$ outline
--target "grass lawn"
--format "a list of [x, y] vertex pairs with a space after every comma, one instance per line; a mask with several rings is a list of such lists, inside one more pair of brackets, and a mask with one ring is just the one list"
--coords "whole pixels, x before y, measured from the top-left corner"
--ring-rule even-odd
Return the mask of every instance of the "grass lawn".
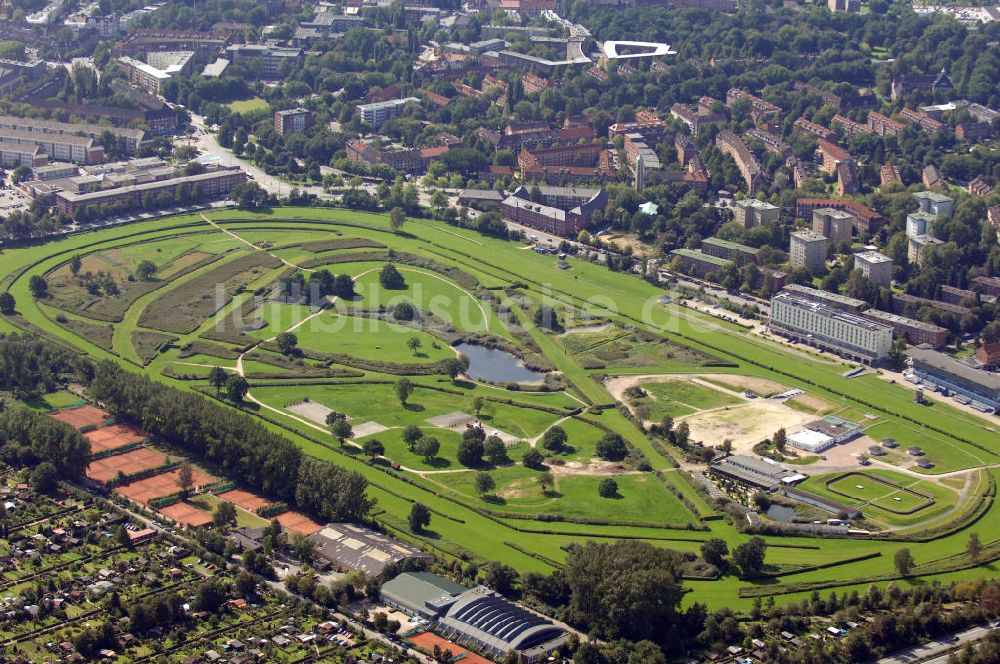
[[653, 395], [657, 401], [666, 402], [678, 402], [682, 405], [691, 407], [696, 410], [701, 410], [743, 403], [741, 399], [712, 388], [683, 379], [664, 382], [644, 382], [641, 387]]
[[912, 470], [929, 474], [943, 473], [978, 466], [988, 462], [986, 454], [982, 451], [956, 440], [925, 429], [920, 429], [913, 425], [890, 422], [883, 422], [867, 429], [864, 433], [877, 441], [887, 437], [894, 438], [899, 444], [899, 450], [903, 452], [912, 445], [917, 445], [923, 449], [927, 458], [935, 464], [934, 468], [924, 469], [914, 466]]
[[422, 312], [432, 314], [450, 323], [458, 329], [472, 332], [485, 331], [487, 318], [476, 300], [444, 276], [424, 270], [403, 265], [396, 266], [404, 277], [406, 285], [405, 289], [391, 290], [383, 288], [379, 281], [379, 272], [384, 264], [372, 263], [358, 263], [331, 266], [338, 269], [333, 271], [362, 276], [356, 278], [355, 285], [356, 299], [351, 302], [339, 302], [337, 307], [346, 309], [359, 308], [370, 310], [382, 308], [391, 309], [400, 302], [409, 302]]
[[252, 113], [256, 111], [264, 111], [268, 109], [269, 105], [265, 100], [256, 97], [249, 99], [232, 101], [227, 106], [235, 113], [245, 114]]
[[[264, 527], [268, 524], [267, 520], [243, 509], [235, 505], [237, 527], [249, 527], [251, 528]], [[198, 508], [211, 514], [214, 514], [218, 505], [223, 501], [215, 495], [207, 494], [200, 494], [189, 499], [188, 503]]]
[[[471, 399], [431, 389], [422, 389], [418, 382], [405, 408], [400, 408], [393, 384], [354, 384], [346, 383], [335, 385], [297, 385], [285, 387], [263, 387], [254, 389], [254, 396], [279, 409], [308, 399], [348, 415], [355, 425], [372, 420], [389, 427], [401, 427], [412, 424], [422, 427], [432, 427], [425, 421], [433, 417], [457, 411], [473, 414]], [[482, 414], [480, 419], [486, 424], [519, 437], [536, 436], [559, 417], [555, 414], [531, 408], [524, 408], [503, 403], [490, 403], [495, 410], [492, 415]]]
[[[655, 304], [663, 289], [627, 274], [611, 272], [605, 266], [574, 260], [570, 271], [554, 270], [550, 260], [509, 242], [427, 220], [407, 220], [406, 233], [391, 233], [386, 216], [337, 209], [279, 208], [269, 211], [221, 210], [208, 213], [227, 229], [281, 247], [320, 233], [324, 237], [358, 237], [468, 272], [504, 300], [504, 289], [519, 281], [518, 298], [529, 304], [514, 304], [532, 340], [573, 385], [569, 391], [599, 405], [611, 399], [590, 373], [620, 366], [619, 373], [686, 371], [712, 356], [740, 367], [735, 371], [803, 389], [848, 413], [871, 413], [880, 420], [862, 420], [874, 437], [889, 436], [924, 447], [939, 471], [1000, 462], [1000, 429], [994, 422], [937, 402], [923, 407], [912, 403], [912, 390], [874, 375], [844, 379], [846, 364], [830, 356], [807, 356], [684, 308]], [[504, 504], [493, 506], [499, 512], [516, 512], [529, 518], [514, 521], [494, 520], [465, 507], [464, 503], [488, 506], [471, 490], [472, 473], [431, 474], [437, 490], [461, 497], [459, 503], [397, 479], [354, 458], [282, 429], [303, 451], [361, 473], [370, 481], [369, 492], [378, 502], [378, 520], [404, 528], [413, 499], [434, 509], [432, 543], [476, 562], [499, 560], [523, 572], [553, 570], [544, 559], [565, 560], [564, 546], [594, 537], [675, 537], [656, 543], [686, 551], [696, 551], [697, 544], [676, 539], [722, 537], [733, 547], [746, 539], [725, 521], [707, 521], [708, 531], [671, 531], [652, 527], [666, 523], [681, 525], [692, 517], [652, 475], [622, 476], [620, 480], [622, 499], [599, 499], [595, 477], [560, 477], [557, 496], [542, 496], [533, 472], [517, 466], [497, 470]], [[233, 255], [179, 277], [184, 268], [154, 258], [169, 286], [139, 297], [116, 326], [113, 351], [121, 358], [137, 360], [129, 342], [141, 313], [155, 301], [160, 313], [199, 327], [194, 333], [178, 332], [178, 347], [195, 340], [212, 316], [196, 304], [203, 294], [214, 295], [216, 283], [240, 284], [240, 275], [211, 275], [211, 289], [200, 289], [206, 275], [250, 252], [235, 240], [210, 228], [194, 214], [66, 236], [56, 241], [6, 250], [4, 287], [16, 298], [20, 317], [0, 318], [0, 331], [40, 328], [59, 340], [85, 350], [93, 359], [117, 359], [107, 350], [87, 344], [53, 320], [45, 305], [32, 300], [27, 278], [59, 269], [73, 254], [100, 252], [121, 261], [134, 261], [132, 253], [191, 241], [192, 225], [205, 230], [194, 250], [208, 254], [237, 248]], [[411, 409], [399, 408], [390, 384], [398, 377], [370, 372], [365, 377], [389, 381], [386, 385], [256, 387], [253, 393], [277, 408], [309, 396], [356, 419], [398, 426], [456, 410], [471, 412], [468, 399], [477, 394], [562, 407], [573, 403], [566, 395], [514, 393], [493, 387], [454, 385], [442, 376], [413, 377], [414, 382], [461, 390], [461, 396], [417, 388]], [[768, 543], [814, 548], [769, 547], [768, 562], [778, 565], [841, 561], [859, 553], [880, 552], [880, 558], [790, 577], [787, 581], [859, 578], [892, 570], [892, 555], [900, 546], [892, 542], [767, 536]], [[540, 332], [531, 323], [532, 303], [551, 301], [627, 332], [629, 325], [641, 331], [589, 351], [581, 338], [575, 355], [567, 351], [577, 340]], [[692, 584], [684, 603], [706, 602], [710, 608], [748, 609], [753, 601], [737, 597], [743, 582], [727, 576], [720, 581]], [[520, 436], [536, 435], [560, 416], [516, 406], [497, 407], [493, 425]], [[615, 409], [592, 416], [642, 449], [654, 468], [667, 469], [670, 463]], [[969, 528], [927, 544], [909, 543], [918, 563], [963, 551]], [[208, 371], [177, 364], [177, 349], [157, 356], [146, 370], [152, 378], [185, 390], [205, 383], [180, 381], [157, 374], [167, 365], [187, 372]], [[335, 352], [375, 354], [376, 349], [324, 330], [313, 340]], [[937, 494], [934, 507], [919, 511], [906, 526], [915, 530], [953, 517]], [[641, 522], [649, 527], [531, 521], [534, 514]], [[996, 572], [984, 567], [962, 573], [920, 577], [920, 581], [989, 578]], [[995, 505], [972, 528], [982, 534], [1000, 530], [1000, 508]], [[402, 362], [413, 362], [403, 334], [389, 334], [395, 351]], [[876, 505], [865, 507], [871, 521], [889, 525], [890, 513]], [[286, 268], [277, 264], [245, 286], [252, 290]], [[296, 430], [305, 431], [304, 425], [277, 413], [270, 415]], [[956, 493], [950, 485], [916, 485], [916, 489]], [[579, 454], [592, 438], [587, 433], [570, 433], [571, 444], [583, 440]], [[232, 362], [194, 356], [183, 361], [213, 365]], [[779, 604], [808, 598], [808, 592], [779, 596]], [[669, 470], [663, 477], [683, 490], [687, 485]], [[162, 294], [175, 291], [174, 306], [162, 306]], [[733, 368], [698, 367], [695, 371], [734, 372]], [[534, 557], [506, 545], [510, 541], [541, 557]], [[681, 395], [669, 395], [675, 403], [687, 403]], [[983, 450], [958, 439], [974, 440]]]
[[[597, 427], [576, 418], [571, 418], [558, 425], [567, 433], [567, 451], [554, 456], [565, 461], [576, 461], [587, 463], [595, 456], [596, 444], [606, 433]], [[549, 454], [542, 446], [542, 440], [538, 440], [538, 449], [544, 453]]]
[[[945, 515], [960, 501], [956, 492], [931, 480], [919, 480], [903, 474], [881, 469], [866, 469], [851, 472], [833, 483], [827, 489], [826, 483], [832, 478], [845, 475], [836, 473], [811, 477], [800, 485], [802, 489], [842, 503], [859, 507], [866, 518], [883, 527], [904, 527], [929, 522]], [[893, 487], [877, 480], [882, 479]], [[895, 487], [904, 487], [906, 491]]]
[[55, 392], [49, 393], [25, 402], [30, 408], [38, 410], [47, 411], [55, 409], [61, 409], [82, 403], [83, 399], [77, 395], [64, 390], [60, 390]]
[[655, 525], [682, 525], [691, 519], [689, 511], [651, 474], [617, 476], [620, 495], [616, 498], [601, 498], [598, 493], [598, 486], [604, 477], [556, 475], [556, 489], [546, 494], [542, 492], [538, 477], [541, 473], [518, 465], [491, 471], [497, 486], [495, 495], [482, 498], [476, 494], [476, 473], [472, 472], [431, 476], [431, 481], [437, 486], [459, 494], [483, 507], [502, 511], [529, 514], [556, 514], [570, 518], [584, 518], [614, 522], [631, 522]]
[[[249, 332], [250, 336], [260, 340], [265, 340], [273, 338], [304, 320], [313, 313], [312, 308], [306, 305], [296, 304], [288, 304], [273, 300], [268, 300], [260, 305], [253, 313], [253, 317], [266, 323], [260, 329]], [[298, 334], [298, 329], [294, 332]]]
[[[391, 363], [431, 363], [454, 357], [454, 352], [442, 341], [423, 331], [374, 318], [342, 315], [329, 311], [314, 318], [295, 331], [301, 349], [324, 353], [342, 354], [367, 360]], [[417, 338], [422, 345], [415, 352], [406, 347], [410, 338]]]

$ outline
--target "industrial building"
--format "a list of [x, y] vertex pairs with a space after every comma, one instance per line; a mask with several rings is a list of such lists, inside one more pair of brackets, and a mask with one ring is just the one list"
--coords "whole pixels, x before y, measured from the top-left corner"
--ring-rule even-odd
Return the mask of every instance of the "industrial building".
[[316, 555], [325, 560], [341, 571], [360, 571], [372, 577], [381, 575], [389, 566], [398, 564], [406, 560], [418, 560], [433, 561], [433, 556], [415, 547], [366, 527], [348, 523], [330, 523], [307, 538], [315, 544]]
[[513, 651], [522, 663], [529, 664], [545, 660], [551, 652], [564, 645], [569, 636], [566, 630], [554, 624], [546, 618], [509, 601], [491, 589], [481, 586], [469, 589], [430, 572], [410, 572], [401, 574], [381, 586], [380, 593], [383, 602], [408, 614], [430, 620], [430, 630], [461, 644], [468, 644], [488, 657], [500, 658]]
[[778, 463], [768, 460], [744, 455], [732, 455], [713, 462], [709, 465], [709, 474], [749, 487], [771, 491], [776, 489], [785, 484], [791, 484], [805, 477], [793, 472]]
[[872, 364], [887, 356], [892, 348], [892, 328], [888, 326], [827, 305], [800, 297], [786, 290], [772, 298], [769, 325], [771, 331], [813, 346], [836, 353], [855, 361]]

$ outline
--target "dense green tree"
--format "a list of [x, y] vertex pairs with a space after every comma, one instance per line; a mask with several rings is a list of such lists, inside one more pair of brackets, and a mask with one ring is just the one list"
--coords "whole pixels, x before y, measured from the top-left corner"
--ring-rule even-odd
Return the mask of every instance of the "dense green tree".
[[596, 452], [597, 456], [610, 461], [619, 461], [625, 458], [628, 454], [628, 448], [622, 435], [611, 432], [604, 435], [598, 442], [596, 446]]
[[724, 569], [726, 565], [726, 557], [729, 553], [728, 545], [725, 541], [719, 538], [711, 538], [702, 543], [700, 548], [703, 559], [709, 563], [720, 569]]
[[570, 590], [569, 610], [573, 621], [599, 638], [606, 639], [624, 638], [636, 641], [646, 639], [663, 644], [673, 639], [674, 630], [679, 626], [679, 608], [683, 591], [681, 587], [681, 557], [675, 552], [635, 540], [625, 540], [612, 543], [571, 544], [568, 549], [565, 577]]
[[617, 482], [612, 477], [607, 477], [601, 481], [598, 487], [599, 495], [604, 498], [614, 498], [619, 496], [619, 488]]
[[749, 541], [742, 543], [735, 548], [732, 555], [732, 560], [739, 572], [742, 579], [757, 579], [763, 571], [766, 548], [766, 542], [760, 537], [752, 537]]
[[411, 507], [408, 518], [408, 522], [410, 530], [415, 533], [421, 533], [426, 527], [430, 525], [431, 519], [431, 513], [428, 507], [421, 503], [415, 502]]

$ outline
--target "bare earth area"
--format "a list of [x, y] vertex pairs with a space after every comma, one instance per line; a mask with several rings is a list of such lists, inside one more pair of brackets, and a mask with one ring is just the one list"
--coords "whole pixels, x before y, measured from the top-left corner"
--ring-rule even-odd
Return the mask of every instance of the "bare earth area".
[[641, 474], [640, 471], [629, 470], [618, 462], [613, 462], [594, 457], [586, 464], [574, 460], [563, 465], [550, 465], [549, 468], [554, 475], [576, 475], [599, 476], [607, 476], [631, 474]]
[[295, 405], [289, 406], [286, 409], [324, 426], [326, 425], [326, 418], [329, 413], [334, 412], [330, 408], [318, 403], [310, 401], [306, 401]]
[[754, 445], [769, 437], [778, 429], [783, 427], [788, 431], [796, 431], [809, 421], [816, 419], [814, 415], [794, 410], [779, 401], [756, 400], [745, 404], [698, 413], [676, 420], [686, 422], [690, 429], [690, 441], [695, 442], [702, 442], [707, 445], [720, 445], [724, 439], [731, 439], [734, 453], [749, 453]]

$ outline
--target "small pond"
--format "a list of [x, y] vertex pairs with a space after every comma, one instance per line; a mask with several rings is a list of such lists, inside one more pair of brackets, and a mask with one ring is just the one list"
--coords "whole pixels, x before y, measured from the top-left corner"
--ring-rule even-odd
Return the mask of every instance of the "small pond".
[[773, 520], [785, 522], [792, 522], [796, 514], [795, 509], [791, 507], [784, 505], [772, 503], [768, 508], [766, 512], [766, 515]]
[[476, 344], [462, 343], [454, 347], [468, 358], [470, 363], [468, 374], [471, 378], [499, 383], [514, 382], [537, 382], [544, 379], [544, 374], [526, 368], [521, 359], [503, 350], [490, 348]]

